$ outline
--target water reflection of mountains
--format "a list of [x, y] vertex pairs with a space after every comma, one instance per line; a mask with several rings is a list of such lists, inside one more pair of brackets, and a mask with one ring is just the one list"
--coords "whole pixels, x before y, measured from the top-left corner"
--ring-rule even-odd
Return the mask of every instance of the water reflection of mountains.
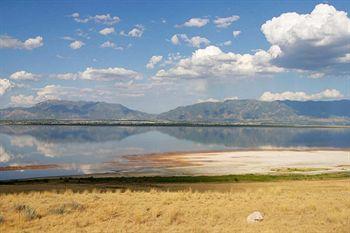
[[150, 130], [142, 127], [118, 127], [96, 126], [0, 126], [0, 133], [15, 136], [22, 136], [26, 135], [34, 137], [38, 140], [51, 142], [54, 143], [62, 143], [69, 142], [74, 143], [97, 142], [116, 141], [120, 141], [128, 137], [139, 134], [149, 131]]
[[207, 127], [203, 128], [187, 127], [178, 127], [176, 128], [161, 128], [160, 131], [177, 138], [189, 140], [195, 142], [207, 144], [215, 144], [224, 145], [230, 147], [242, 147], [244, 148], [270, 146], [279, 147], [325, 147], [346, 148], [350, 147], [350, 129], [333, 129], [297, 128], [279, 128], [257, 127]]
[[246, 148], [267, 146], [282, 147], [325, 147], [346, 148], [350, 148], [350, 129], [325, 129], [303, 128], [276, 128], [232, 127], [125, 127], [79, 126], [0, 126], [0, 133], [4, 134], [17, 136], [28, 135], [34, 137], [38, 140], [56, 143], [66, 143], [120, 141], [134, 135], [140, 135], [152, 131], [156, 131], [180, 139], [204, 144], [223, 145], [229, 147], [239, 147]]

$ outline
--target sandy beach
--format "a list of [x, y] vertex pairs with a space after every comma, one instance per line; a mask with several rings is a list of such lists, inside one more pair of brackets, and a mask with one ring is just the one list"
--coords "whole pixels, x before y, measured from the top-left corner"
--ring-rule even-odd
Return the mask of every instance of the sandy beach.
[[350, 171], [350, 151], [326, 150], [258, 150], [250, 151], [246, 151], [211, 152], [205, 153], [195, 153], [181, 154], [175, 157], [184, 163], [194, 164], [193, 165], [171, 168], [172, 169], [185, 174], [201, 174], [212, 175], [235, 174], [262, 173], [299, 172], [312, 174], [319, 173], [329, 172]]
[[222, 151], [179, 152], [125, 156], [124, 158], [128, 162], [123, 164], [118, 162], [107, 162], [102, 165], [107, 167], [113, 167], [119, 169], [113, 175], [131, 176], [166, 175], [217, 175], [240, 174], [265, 174], [296, 173], [314, 174], [338, 172], [350, 171], [350, 150], [336, 150], [301, 149], [295, 148], [291, 149], [269, 148], [270, 149], [248, 150]]

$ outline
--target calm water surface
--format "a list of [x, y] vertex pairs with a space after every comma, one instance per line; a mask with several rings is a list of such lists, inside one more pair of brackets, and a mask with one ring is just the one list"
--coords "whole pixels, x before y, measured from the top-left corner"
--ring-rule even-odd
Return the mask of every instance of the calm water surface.
[[[112, 127], [86, 126], [82, 127], [74, 126], [0, 126], [0, 180], [29, 178], [36, 177], [57, 176], [112, 172], [121, 173], [126, 170], [140, 172], [153, 168], [148, 166], [133, 165], [125, 155], [135, 155], [164, 152], [181, 151], [225, 150], [234, 149], [255, 149], [271, 147], [293, 148], [297, 147], [334, 149], [350, 148], [350, 129], [273, 128], [215, 127]], [[48, 167], [40, 167], [44, 164]]]

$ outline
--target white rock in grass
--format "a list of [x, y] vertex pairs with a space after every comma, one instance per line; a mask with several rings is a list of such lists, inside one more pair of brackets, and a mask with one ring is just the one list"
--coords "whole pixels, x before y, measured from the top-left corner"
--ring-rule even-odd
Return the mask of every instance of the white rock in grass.
[[250, 223], [254, 223], [263, 221], [264, 218], [261, 212], [257, 211], [256, 211], [252, 213], [247, 217], [247, 222]]

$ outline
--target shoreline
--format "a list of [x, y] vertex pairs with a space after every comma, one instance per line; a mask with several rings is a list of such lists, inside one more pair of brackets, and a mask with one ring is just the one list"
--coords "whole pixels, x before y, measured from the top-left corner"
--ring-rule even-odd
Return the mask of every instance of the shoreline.
[[122, 161], [116, 161], [112, 160], [99, 163], [65, 164], [34, 164], [0, 167], [0, 173], [9, 172], [39, 170], [70, 170], [82, 167], [88, 168], [84, 174], [75, 174], [63, 176], [55, 175], [49, 177], [23, 178], [7, 180], [0, 180], [0, 183], [14, 180], [49, 179], [83, 178], [92, 177], [96, 178], [151, 177], [198, 177], [203, 176], [214, 177], [235, 175], [237, 176], [254, 175], [258, 176], [271, 175], [275, 176], [284, 175], [311, 175], [350, 172], [350, 148], [339, 149], [335, 148], [272, 148], [267, 147], [263, 148], [248, 148], [232, 150], [194, 151], [187, 151], [124, 155]]
[[45, 119], [40, 120], [0, 120], [0, 126], [14, 126], [18, 125], [23, 126], [41, 126], [39, 125], [48, 126], [119, 126], [142, 127], [152, 126], [155, 127], [260, 127], [265, 128], [263, 127], [290, 128], [350, 128], [349, 124], [338, 124], [333, 125], [327, 124], [313, 124], [311, 123], [299, 124], [283, 122], [279, 123], [263, 122], [200, 122], [191, 122], [183, 121], [185, 122], [159, 121], [137, 120], [63, 120]]

